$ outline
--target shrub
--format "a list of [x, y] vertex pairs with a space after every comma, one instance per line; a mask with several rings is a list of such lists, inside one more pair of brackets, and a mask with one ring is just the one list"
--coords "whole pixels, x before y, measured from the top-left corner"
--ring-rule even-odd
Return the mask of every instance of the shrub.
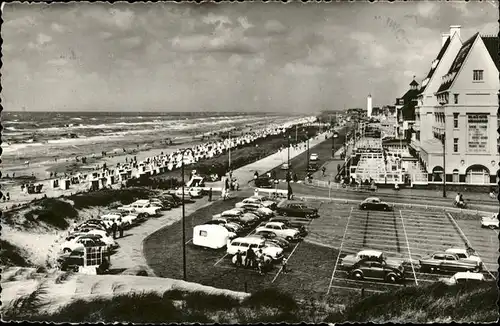
[[25, 217], [28, 221], [33, 222], [38, 221], [42, 221], [59, 229], [64, 229], [70, 226], [69, 225], [65, 218], [74, 219], [78, 216], [78, 213], [74, 207], [70, 204], [64, 201], [58, 199], [52, 198], [48, 198], [40, 201], [38, 204], [40, 207], [32, 210], [26, 213]]
[[201, 311], [210, 310], [226, 309], [230, 309], [239, 305], [239, 301], [236, 299], [223, 294], [219, 295], [209, 294], [202, 292], [193, 292], [185, 294], [184, 298], [186, 307], [189, 309]]
[[97, 191], [92, 192], [73, 195], [68, 198], [74, 202], [74, 208], [79, 209], [92, 207], [99, 206], [107, 206], [114, 202], [119, 201], [123, 204], [129, 204], [136, 200], [149, 196], [152, 192], [150, 190], [141, 188], [130, 188], [126, 189], [114, 190], [105, 189]]
[[266, 307], [277, 308], [284, 312], [290, 312], [298, 309], [298, 305], [294, 298], [290, 295], [275, 288], [269, 288], [254, 292], [251, 296], [245, 299], [244, 305], [254, 308]]
[[12, 266], [27, 267], [31, 265], [29, 261], [23, 257], [23, 250], [13, 245], [7, 241], [0, 239], [0, 264], [4, 266]]

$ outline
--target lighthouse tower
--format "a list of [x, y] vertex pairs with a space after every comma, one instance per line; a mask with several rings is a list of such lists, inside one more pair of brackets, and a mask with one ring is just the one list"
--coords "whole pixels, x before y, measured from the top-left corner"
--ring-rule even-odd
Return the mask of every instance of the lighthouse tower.
[[367, 116], [370, 117], [372, 116], [372, 98], [370, 93], [367, 98]]

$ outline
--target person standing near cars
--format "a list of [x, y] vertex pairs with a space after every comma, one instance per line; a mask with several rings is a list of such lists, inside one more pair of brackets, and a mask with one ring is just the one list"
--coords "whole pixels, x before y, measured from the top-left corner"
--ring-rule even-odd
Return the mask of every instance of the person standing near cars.
[[253, 267], [254, 263], [254, 260], [255, 254], [252, 248], [249, 248], [246, 253], [246, 267]]
[[212, 201], [212, 188], [210, 188], [209, 191], [208, 196], [208, 200], [209, 202]]
[[119, 230], [120, 238], [122, 238], [124, 234], [124, 227], [123, 223], [120, 223], [118, 226]]
[[285, 257], [283, 257], [282, 262], [282, 272], [283, 274], [287, 274], [287, 258]]
[[239, 249], [236, 254], [236, 264], [237, 268], [241, 267], [242, 265], [242, 253]]
[[113, 239], [116, 239], [117, 225], [117, 224], [114, 220], [113, 223], [111, 227], [113, 234]]

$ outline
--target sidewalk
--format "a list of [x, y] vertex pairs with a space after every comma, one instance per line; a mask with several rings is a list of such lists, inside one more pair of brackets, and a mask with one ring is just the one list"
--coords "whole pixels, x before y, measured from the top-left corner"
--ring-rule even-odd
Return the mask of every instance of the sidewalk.
[[[241, 188], [249, 187], [248, 182], [252, 181], [256, 170], [260, 175], [278, 166], [287, 161], [288, 156], [287, 149], [281, 151], [266, 157], [260, 160], [245, 166], [233, 171], [233, 176], [236, 177], [240, 184]], [[307, 149], [305, 143], [299, 143], [299, 149], [290, 148], [290, 159], [291, 159], [307, 151]], [[319, 135], [309, 141], [309, 145], [310, 149], [320, 143], [325, 141], [325, 135], [329, 135], [331, 133], [327, 132]]]

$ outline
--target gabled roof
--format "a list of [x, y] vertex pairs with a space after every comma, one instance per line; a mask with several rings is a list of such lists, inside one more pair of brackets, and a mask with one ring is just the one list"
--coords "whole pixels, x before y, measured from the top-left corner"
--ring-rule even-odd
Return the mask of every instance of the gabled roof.
[[499, 50], [500, 52], [499, 45], [499, 38], [496, 36], [481, 36], [482, 40], [486, 47], [498, 70], [500, 71], [500, 61]]
[[[448, 37], [445, 43], [442, 47], [435, 60], [436, 61], [438, 61], [438, 65], [440, 60], [441, 60], [450, 44], [452, 38]], [[427, 75], [424, 79], [430, 79], [433, 75], [437, 67], [437, 65], [435, 66], [431, 66], [431, 68]], [[425, 84], [422, 83], [422, 85], [418, 94], [424, 93], [423, 92], [428, 84], [428, 82]]]
[[417, 82], [413, 79], [411, 83], [410, 82], [410, 86], [418, 86], [419, 85], [418, 82]]
[[470, 51], [471, 48], [479, 34], [480, 33], [475, 33], [471, 38], [464, 42], [456, 57], [451, 66], [447, 74], [450, 78], [446, 81], [442, 83], [437, 92], [441, 92], [447, 90], [453, 83]]

